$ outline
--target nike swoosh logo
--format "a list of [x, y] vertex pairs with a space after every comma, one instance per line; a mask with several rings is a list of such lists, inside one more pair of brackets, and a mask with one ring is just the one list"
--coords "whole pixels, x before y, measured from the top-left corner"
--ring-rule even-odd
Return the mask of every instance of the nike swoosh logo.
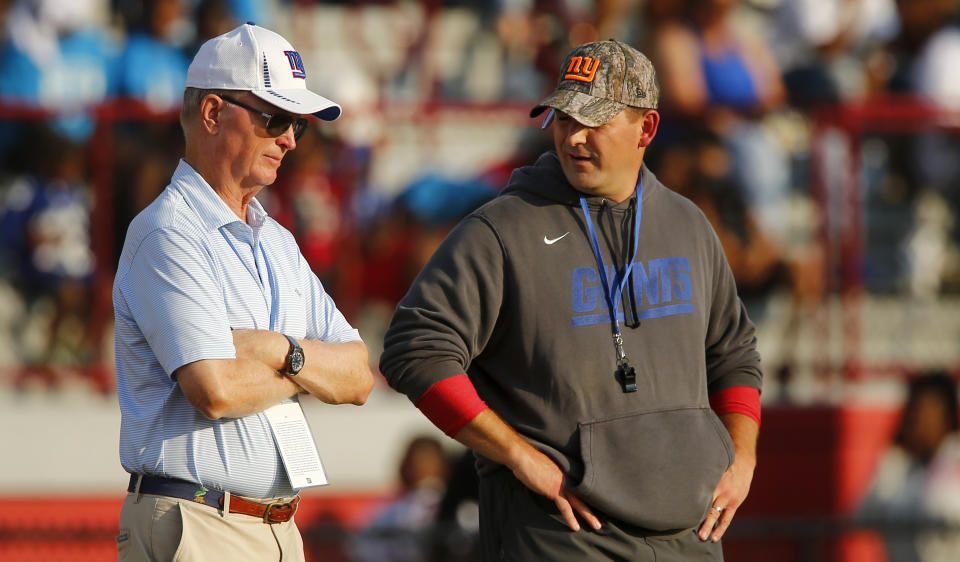
[[545, 244], [550, 245], [551, 245], [557, 242], [570, 233], [568, 232], [567, 232], [562, 235], [556, 238], [550, 239], [548, 239], [545, 235], [543, 240]]

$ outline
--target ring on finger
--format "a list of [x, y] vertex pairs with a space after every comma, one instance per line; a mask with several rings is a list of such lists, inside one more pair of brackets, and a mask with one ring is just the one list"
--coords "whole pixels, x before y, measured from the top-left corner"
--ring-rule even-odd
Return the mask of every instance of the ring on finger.
[[714, 506], [713, 509], [719, 514], [720, 512], [721, 514], [724, 509], [724, 508], [718, 506]]

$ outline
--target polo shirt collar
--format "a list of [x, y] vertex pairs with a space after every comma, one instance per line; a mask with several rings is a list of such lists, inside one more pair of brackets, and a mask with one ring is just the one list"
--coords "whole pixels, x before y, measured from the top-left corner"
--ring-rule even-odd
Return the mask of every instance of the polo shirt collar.
[[[195, 210], [201, 222], [208, 231], [216, 230], [223, 226], [236, 222], [242, 222], [197, 171], [185, 161], [181, 159], [172, 177], [171, 186], [179, 191], [187, 202], [189, 206]], [[248, 204], [247, 219], [250, 227], [257, 231], [264, 223], [268, 215], [257, 199], [253, 197]]]

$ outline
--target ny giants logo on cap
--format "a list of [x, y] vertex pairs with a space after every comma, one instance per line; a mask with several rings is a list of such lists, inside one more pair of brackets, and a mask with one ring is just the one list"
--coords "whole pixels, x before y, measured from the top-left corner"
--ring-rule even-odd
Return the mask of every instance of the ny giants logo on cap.
[[564, 79], [570, 79], [590, 83], [594, 80], [599, 64], [600, 60], [589, 57], [574, 56], [570, 60]]
[[293, 72], [292, 74], [294, 78], [298, 78], [305, 79], [305, 69], [300, 54], [296, 51], [288, 50], [290, 51], [283, 51], [289, 61], [290, 67]]

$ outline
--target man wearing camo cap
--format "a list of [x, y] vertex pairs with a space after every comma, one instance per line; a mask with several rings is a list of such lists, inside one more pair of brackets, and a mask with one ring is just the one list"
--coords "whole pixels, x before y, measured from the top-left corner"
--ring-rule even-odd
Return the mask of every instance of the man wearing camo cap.
[[556, 90], [531, 111], [533, 117], [549, 110], [543, 127], [551, 126], [556, 151], [544, 153], [535, 164], [515, 170], [503, 194], [462, 221], [435, 253], [398, 307], [385, 338], [381, 369], [391, 386], [407, 395], [433, 423], [477, 453], [480, 479], [480, 528], [486, 560], [599, 560], [659, 561], [722, 560], [721, 537], [747, 494], [752, 479], [760, 415], [759, 396], [762, 378], [754, 328], [746, 314], [717, 236], [696, 205], [665, 187], [643, 163], [645, 150], [657, 133], [659, 92], [653, 66], [643, 54], [614, 39], [578, 46], [564, 60]]

